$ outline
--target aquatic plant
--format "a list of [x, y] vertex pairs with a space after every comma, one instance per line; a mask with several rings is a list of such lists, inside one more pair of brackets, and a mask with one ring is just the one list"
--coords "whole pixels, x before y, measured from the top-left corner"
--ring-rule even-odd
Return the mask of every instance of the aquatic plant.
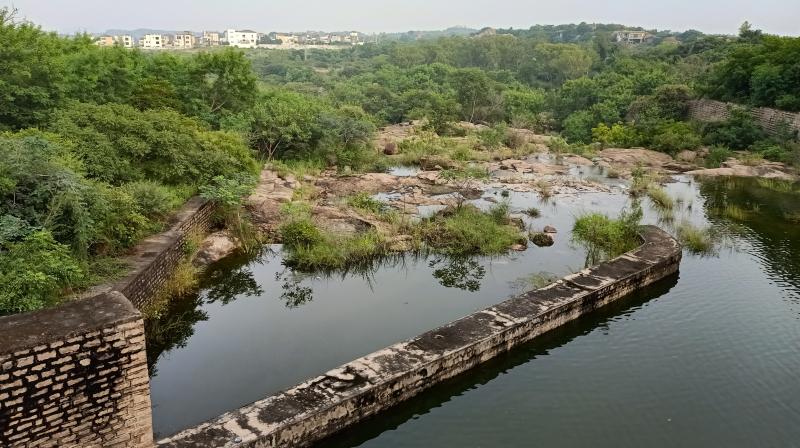
[[541, 216], [541, 211], [537, 208], [535, 207], [531, 207], [524, 210], [523, 211], [524, 214], [532, 218], [537, 218]]
[[791, 193], [796, 191], [800, 191], [796, 189], [795, 184], [796, 183], [786, 180], [771, 178], [757, 178], [757, 184], [762, 188], [781, 193]]
[[681, 243], [686, 247], [688, 251], [694, 254], [707, 254], [713, 252], [715, 247], [715, 241], [710, 229], [702, 229], [695, 226], [688, 222], [682, 222], [676, 229], [677, 236]]
[[669, 194], [665, 189], [659, 186], [653, 184], [647, 187], [647, 194], [654, 206], [662, 210], [670, 211], [675, 207], [675, 202]]
[[507, 206], [500, 204], [488, 212], [484, 212], [471, 205], [464, 205], [460, 207], [449, 208], [421, 222], [417, 228], [422, 240], [432, 249], [437, 252], [453, 255], [490, 255], [503, 253], [508, 251], [512, 245], [524, 243], [524, 240], [517, 229], [508, 223]]
[[635, 206], [629, 211], [623, 210], [616, 220], [600, 213], [591, 213], [578, 217], [573, 225], [572, 236], [573, 242], [583, 246], [587, 251], [586, 265], [593, 265], [606, 258], [613, 258], [635, 248], [640, 244], [639, 227], [643, 213], [641, 207]]

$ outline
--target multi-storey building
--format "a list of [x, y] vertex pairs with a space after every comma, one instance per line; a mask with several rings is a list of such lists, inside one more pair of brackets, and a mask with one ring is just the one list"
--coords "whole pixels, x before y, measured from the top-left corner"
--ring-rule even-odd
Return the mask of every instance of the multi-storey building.
[[165, 48], [165, 40], [162, 35], [158, 34], [147, 34], [142, 37], [139, 42], [139, 46], [144, 49], [160, 49]]
[[174, 35], [173, 42], [173, 48], [180, 49], [190, 49], [196, 47], [196, 39], [193, 33], [189, 31], [185, 31]]
[[201, 45], [206, 47], [210, 47], [219, 46], [220, 42], [220, 34], [217, 32], [213, 32], [205, 31], [202, 36]]
[[241, 48], [255, 48], [258, 43], [258, 33], [250, 30], [238, 30], [230, 29], [225, 31], [223, 38], [223, 41], [230, 46]]

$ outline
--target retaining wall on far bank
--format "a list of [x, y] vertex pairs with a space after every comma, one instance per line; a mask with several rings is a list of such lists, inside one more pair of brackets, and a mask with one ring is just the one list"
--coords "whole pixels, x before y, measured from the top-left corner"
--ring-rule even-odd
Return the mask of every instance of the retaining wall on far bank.
[[642, 230], [643, 245], [632, 252], [565, 278], [547, 287], [524, 294], [409, 340], [360, 358], [286, 391], [221, 416], [217, 419], [158, 442], [160, 448], [209, 447], [304, 447], [414, 396], [437, 383], [461, 373], [541, 334], [643, 287], [677, 272], [681, 258], [681, 247], [672, 237], [656, 227], [648, 226]]
[[[775, 109], [767, 108], [754, 108], [749, 111], [752, 116], [761, 127], [769, 133], [774, 134], [781, 131], [781, 126], [788, 126], [788, 129], [796, 133], [800, 131], [800, 113], [793, 113]], [[708, 99], [689, 101], [689, 117], [698, 121], [711, 122], [719, 122], [728, 119], [731, 115], [731, 108], [745, 108], [742, 106], [731, 103], [727, 103]]]

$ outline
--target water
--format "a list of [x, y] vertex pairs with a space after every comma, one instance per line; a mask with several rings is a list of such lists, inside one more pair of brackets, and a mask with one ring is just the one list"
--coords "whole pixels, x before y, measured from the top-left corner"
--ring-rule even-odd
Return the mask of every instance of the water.
[[[710, 225], [726, 238], [714, 256], [685, 255], [679, 275], [554, 332], [321, 444], [326, 447], [478, 447], [547, 445], [570, 446], [799, 446], [800, 434], [800, 228], [784, 219], [786, 213], [800, 209], [797, 197], [760, 189], [752, 182], [713, 182], [700, 185], [681, 177], [667, 189], [683, 203], [673, 220]], [[584, 266], [584, 252], [570, 245], [568, 232], [576, 215], [591, 209], [615, 214], [629, 202], [626, 195], [599, 193], [560, 197], [544, 204], [533, 194], [511, 193], [512, 209], [520, 210], [536, 204], [544, 216], [526, 222], [535, 228], [550, 224], [559, 229], [555, 245], [470, 264], [431, 259], [393, 260], [367, 276], [357, 273], [331, 278], [298, 277], [281, 267], [279, 251], [256, 260], [230, 260], [211, 273], [199, 295], [182, 299], [150, 330], [149, 349], [155, 372], [151, 382], [155, 428], [160, 435], [167, 435], [290, 386], [350, 360], [498, 302], [530, 284], [531, 273], [566, 274]], [[731, 203], [755, 212], [744, 222], [719, 217], [717, 210]], [[670, 228], [671, 224], [645, 202], [646, 221]]]

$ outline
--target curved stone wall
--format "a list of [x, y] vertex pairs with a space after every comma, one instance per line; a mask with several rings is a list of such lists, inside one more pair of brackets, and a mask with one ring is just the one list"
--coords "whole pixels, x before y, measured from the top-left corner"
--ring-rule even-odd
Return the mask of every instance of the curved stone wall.
[[221, 416], [217, 419], [158, 442], [161, 448], [206, 447], [304, 447], [416, 395], [439, 382], [459, 374], [539, 335], [641, 288], [677, 272], [681, 258], [681, 247], [675, 239], [656, 227], [647, 226], [642, 229], [642, 246], [615, 259], [566, 277], [551, 285], [516, 297], [423, 334], [353, 361], [283, 392]]

